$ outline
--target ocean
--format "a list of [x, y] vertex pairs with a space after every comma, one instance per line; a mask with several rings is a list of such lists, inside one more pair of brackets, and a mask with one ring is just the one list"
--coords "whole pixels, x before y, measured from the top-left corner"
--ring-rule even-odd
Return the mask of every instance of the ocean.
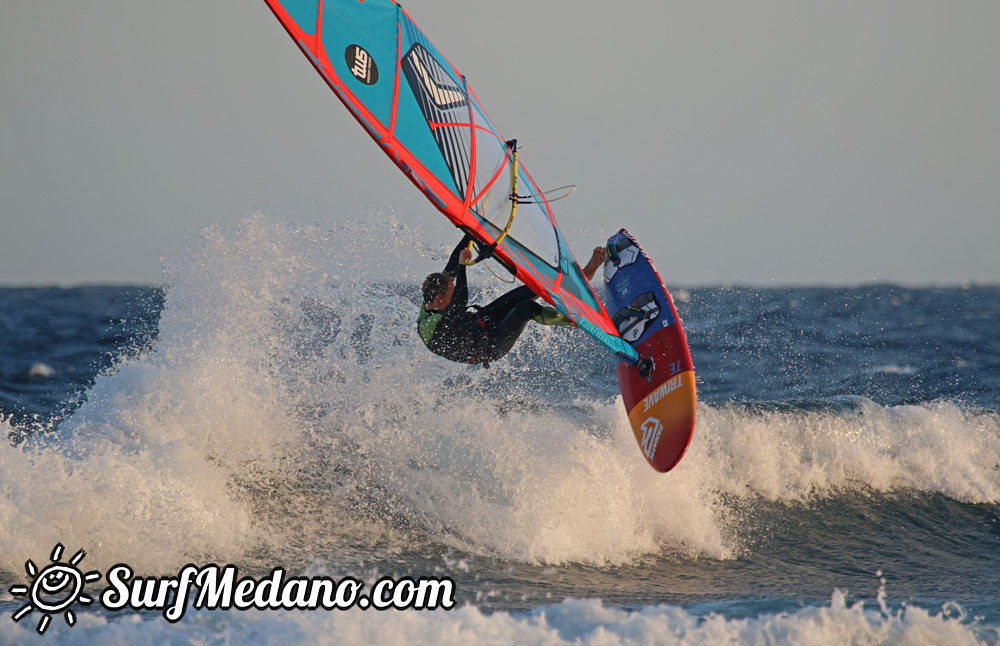
[[[449, 248], [413, 244], [422, 235], [396, 222], [356, 226], [292, 225], [259, 215], [231, 231], [211, 229], [166, 266], [159, 286], [0, 287], [0, 428], [9, 440], [0, 445], [0, 643], [672, 644], [999, 644], [1000, 625], [1000, 287], [987, 285], [774, 287], [671, 285], [669, 260], [650, 251], [676, 302], [692, 350], [699, 396], [694, 440], [678, 467], [664, 475], [647, 466], [632, 435], [614, 376], [615, 359], [578, 329], [531, 326], [513, 352], [487, 369], [452, 364], [425, 351], [416, 333], [419, 280], [442, 264]], [[278, 569], [297, 576], [356, 578], [370, 587], [382, 577], [433, 577], [454, 582], [453, 609], [251, 610], [192, 608], [175, 624], [154, 608], [109, 610], [98, 601], [112, 567], [122, 562], [144, 577], [175, 577], [186, 564], [237, 566], [240, 576], [263, 579]], [[78, 569], [103, 574], [84, 589], [94, 602], [49, 612], [37, 604], [17, 621], [31, 572], [83, 550]], [[474, 301], [492, 298], [508, 287], [480, 267], [470, 270]]]

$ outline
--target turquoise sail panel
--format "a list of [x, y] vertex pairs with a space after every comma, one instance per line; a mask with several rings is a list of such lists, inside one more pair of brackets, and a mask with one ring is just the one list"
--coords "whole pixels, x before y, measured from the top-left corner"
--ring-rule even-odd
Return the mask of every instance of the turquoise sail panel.
[[318, 20], [319, 10], [319, 3], [315, 0], [287, 0], [283, 4], [290, 17], [301, 30], [306, 34], [310, 35], [314, 34]]
[[396, 66], [396, 48], [397, 8], [390, 4], [373, 2], [359, 3], [326, 2], [323, 6], [321, 37], [324, 49], [338, 76], [344, 80], [347, 87], [365, 106], [385, 129], [389, 127], [393, 107]]

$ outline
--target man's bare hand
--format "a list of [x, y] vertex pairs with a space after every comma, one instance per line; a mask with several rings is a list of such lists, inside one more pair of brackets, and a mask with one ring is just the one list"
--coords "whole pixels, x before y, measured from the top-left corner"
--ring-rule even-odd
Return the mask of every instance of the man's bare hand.
[[583, 272], [589, 281], [594, 278], [597, 268], [603, 264], [607, 256], [607, 251], [604, 246], [594, 247], [591, 258], [585, 267], [583, 267]]

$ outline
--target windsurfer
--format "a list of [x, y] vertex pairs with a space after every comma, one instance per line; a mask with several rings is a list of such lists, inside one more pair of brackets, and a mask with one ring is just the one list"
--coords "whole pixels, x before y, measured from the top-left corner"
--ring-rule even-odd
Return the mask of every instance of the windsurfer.
[[[423, 302], [418, 319], [418, 332], [425, 345], [434, 353], [456, 362], [480, 364], [485, 365], [505, 355], [512, 348], [530, 320], [545, 325], [574, 325], [573, 321], [555, 309], [534, 302], [537, 297], [527, 286], [517, 287], [484, 307], [474, 306], [475, 311], [469, 311], [466, 267], [471, 255], [468, 245], [472, 238], [467, 234], [453, 251], [443, 272], [428, 275], [422, 286]], [[591, 259], [582, 270], [589, 281], [605, 260], [607, 250], [602, 246], [594, 249]]]

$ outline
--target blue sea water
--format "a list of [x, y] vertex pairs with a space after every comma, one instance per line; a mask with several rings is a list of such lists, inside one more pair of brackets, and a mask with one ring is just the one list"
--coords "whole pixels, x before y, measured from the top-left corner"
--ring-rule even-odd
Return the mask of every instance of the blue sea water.
[[[166, 268], [163, 285], [0, 289], [0, 428], [9, 439], [0, 450], [0, 643], [140, 643], [713, 644], [717, 643], [1000, 644], [1000, 287], [678, 287], [669, 284], [670, 266], [658, 263], [684, 322], [699, 380], [696, 438], [679, 466], [666, 475], [650, 470], [634, 442], [615, 382], [614, 359], [578, 330], [531, 327], [513, 353], [487, 370], [447, 363], [422, 348], [414, 326], [419, 277], [441, 265], [443, 252], [381, 241], [378, 256], [399, 275], [395, 280], [374, 279], [350, 269], [357, 250], [342, 241], [376, 234], [287, 225], [257, 217], [231, 233], [212, 231]], [[35, 633], [40, 612], [10, 620], [25, 601], [7, 590], [26, 581], [25, 560], [45, 564], [55, 543], [87, 551], [83, 565], [102, 572], [123, 561], [144, 575], [174, 576], [184, 564], [236, 564], [242, 574], [260, 577], [280, 566], [292, 572], [376, 580], [382, 576], [449, 576], [456, 582], [458, 608], [446, 611], [196, 611], [173, 625], [156, 613], [77, 606], [74, 627], [57, 614], [43, 637]], [[470, 277], [485, 300], [505, 288], [483, 269]]]

